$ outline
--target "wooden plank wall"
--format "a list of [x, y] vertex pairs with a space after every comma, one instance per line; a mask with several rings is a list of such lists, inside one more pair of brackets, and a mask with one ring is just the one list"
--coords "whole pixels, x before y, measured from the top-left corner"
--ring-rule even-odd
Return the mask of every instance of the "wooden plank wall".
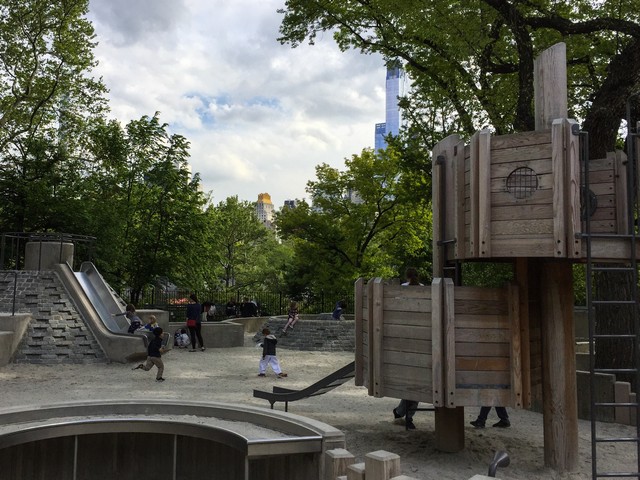
[[364, 285], [360, 279], [356, 284], [356, 340], [361, 344], [356, 346], [356, 385], [366, 385], [371, 396], [411, 399], [449, 407], [493, 405], [523, 407], [521, 330], [519, 320], [520, 302], [518, 288], [514, 285], [501, 289], [473, 287], [454, 287], [450, 279], [435, 279], [432, 286], [410, 286], [393, 285], [376, 278]]
[[[578, 139], [572, 128], [577, 122], [569, 119], [556, 119], [550, 130], [495, 136], [484, 130], [475, 133], [467, 145], [455, 142], [453, 137], [443, 140], [435, 149], [447, 164], [439, 169], [446, 172], [438, 184], [438, 200], [434, 199], [434, 218], [446, 217], [447, 227], [433, 226], [443, 239], [456, 238], [455, 250], [447, 249], [447, 258], [457, 259], [538, 257], [579, 258], [584, 255], [580, 234], [587, 229], [581, 218], [581, 186], [584, 182], [584, 166], [580, 166]], [[621, 152], [608, 154], [606, 159], [590, 160], [589, 188], [597, 197], [597, 208], [591, 220], [591, 232], [625, 234], [628, 229], [627, 180], [626, 156]], [[532, 195], [521, 198], [509, 191], [507, 179], [517, 168], [531, 168], [538, 184]]]
[[[550, 130], [539, 132], [531, 132], [491, 137], [491, 201], [492, 215], [491, 224], [493, 255], [499, 257], [554, 256], [553, 192], [552, 149]], [[507, 179], [512, 172], [521, 167], [526, 167], [534, 170], [539, 186], [530, 197], [518, 198], [507, 190]]]
[[384, 317], [382, 337], [381, 387], [380, 395], [428, 402], [432, 401], [432, 381], [431, 286], [414, 286], [384, 285], [383, 296], [383, 305]]
[[[513, 288], [515, 298], [509, 303], [509, 289], [495, 289], [475, 287], [455, 287], [454, 307], [455, 311], [455, 394], [449, 393], [448, 406], [477, 406], [482, 405], [505, 406], [519, 406], [514, 401], [514, 392], [521, 394], [521, 384], [513, 386], [514, 377], [519, 383], [520, 372], [512, 372], [511, 354], [520, 355], [519, 340], [512, 343], [512, 338], [520, 339], [519, 324], [512, 321], [511, 315], [517, 314], [517, 289]], [[519, 352], [511, 351], [514, 345]]]
[[371, 396], [409, 399], [426, 402], [432, 402], [432, 387], [431, 286], [404, 286], [385, 283], [378, 277], [359, 288], [360, 279], [356, 284], [356, 294], [363, 298], [355, 300], [356, 305], [362, 305], [361, 314], [356, 313], [356, 339], [363, 344], [356, 347], [356, 385], [366, 386]]

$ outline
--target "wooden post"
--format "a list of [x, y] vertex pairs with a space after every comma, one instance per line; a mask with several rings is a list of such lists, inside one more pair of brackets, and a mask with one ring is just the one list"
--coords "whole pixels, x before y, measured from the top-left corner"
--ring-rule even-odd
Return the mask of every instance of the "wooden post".
[[432, 402], [435, 407], [440, 407], [444, 406], [444, 392], [445, 390], [443, 378], [444, 365], [443, 358], [443, 318], [444, 314], [443, 299], [443, 279], [439, 277], [433, 279], [432, 286], [432, 317], [431, 321], [432, 329], [432, 394], [433, 395]]
[[567, 80], [566, 57], [566, 44], [558, 43], [544, 51], [534, 61], [534, 92], [535, 114], [535, 129], [538, 131], [550, 129], [553, 120], [567, 117]]
[[363, 313], [364, 279], [360, 277], [355, 283], [355, 355], [355, 377], [354, 381], [356, 386], [362, 386], [363, 384], [364, 361], [363, 354], [364, 337], [363, 328]]
[[545, 465], [562, 472], [576, 470], [578, 457], [578, 430], [573, 305], [573, 289], [571, 264], [564, 262], [544, 262], [542, 266], [539, 287], [541, 292], [543, 365], [543, 412]]
[[[571, 264], [567, 261], [551, 261], [541, 261], [537, 287], [540, 294], [541, 304], [542, 355], [544, 447], [545, 465], [562, 472], [575, 470], [577, 466], [578, 450], [577, 407], [573, 307], [573, 281]], [[567, 117], [566, 44], [558, 43], [541, 53], [534, 63], [535, 126], [537, 131], [550, 129], [555, 119]], [[535, 281], [529, 286], [536, 288]]]

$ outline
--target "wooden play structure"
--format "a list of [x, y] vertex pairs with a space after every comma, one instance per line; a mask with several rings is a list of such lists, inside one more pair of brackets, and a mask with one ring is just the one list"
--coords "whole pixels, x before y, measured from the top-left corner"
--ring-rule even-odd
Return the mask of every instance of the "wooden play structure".
[[[578, 461], [577, 407], [573, 307], [572, 263], [589, 261], [623, 263], [640, 254], [634, 236], [627, 235], [634, 224], [629, 201], [629, 181], [624, 154], [610, 154], [606, 159], [586, 161], [580, 147], [578, 124], [567, 117], [565, 45], [560, 43], [543, 52], [536, 62], [536, 131], [497, 136], [486, 130], [478, 131], [466, 144], [455, 134], [443, 140], [433, 150], [433, 285], [405, 287], [379, 278], [355, 282], [356, 353], [355, 384], [365, 386], [371, 396], [413, 399], [435, 405], [436, 446], [443, 451], [458, 451], [464, 448], [464, 407], [497, 406], [529, 408], [533, 401], [543, 409], [545, 464], [560, 471], [574, 471]], [[514, 266], [514, 282], [502, 288], [484, 288], [456, 285], [444, 272], [456, 261], [511, 261]]]

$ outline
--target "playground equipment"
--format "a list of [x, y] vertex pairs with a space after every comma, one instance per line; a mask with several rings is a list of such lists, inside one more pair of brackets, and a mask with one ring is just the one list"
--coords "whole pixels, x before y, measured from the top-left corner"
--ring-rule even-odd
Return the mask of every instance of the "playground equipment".
[[[436, 446], [445, 452], [464, 449], [464, 406], [530, 407], [534, 398], [543, 408], [545, 464], [562, 472], [576, 469], [578, 456], [576, 380], [574, 336], [572, 263], [581, 262], [588, 264], [611, 262], [630, 264], [634, 272], [639, 251], [633, 223], [634, 171], [621, 153], [614, 153], [601, 160], [590, 160], [581, 144], [581, 133], [576, 121], [567, 118], [565, 44], [558, 44], [543, 52], [535, 62], [536, 131], [494, 137], [487, 129], [475, 133], [467, 145], [455, 134], [443, 140], [433, 149], [433, 284], [427, 287], [395, 285], [380, 278], [355, 282], [356, 349], [356, 385], [367, 386], [370, 396], [403, 398], [433, 403], [435, 410]], [[502, 288], [481, 288], [460, 285], [457, 264], [463, 261], [490, 261], [495, 260], [513, 262], [515, 283]], [[618, 303], [638, 304], [637, 296]]]

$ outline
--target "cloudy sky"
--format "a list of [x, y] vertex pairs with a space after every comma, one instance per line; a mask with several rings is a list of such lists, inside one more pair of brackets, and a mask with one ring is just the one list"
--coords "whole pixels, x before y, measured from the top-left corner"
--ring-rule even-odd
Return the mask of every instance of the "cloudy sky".
[[384, 122], [384, 95], [385, 73], [382, 57], [362, 55], [358, 52], [341, 53], [330, 35], [318, 38], [315, 46], [304, 45], [294, 49], [277, 41], [281, 16], [276, 9], [284, 7], [284, 0], [90, 0], [90, 18], [96, 30], [98, 45], [95, 54], [100, 64], [94, 73], [103, 78], [108, 88], [112, 115], [123, 123], [160, 111], [160, 120], [170, 125], [171, 132], [183, 135], [191, 142], [191, 162], [193, 170], [201, 173], [205, 191], [211, 191], [215, 204], [234, 194], [243, 200], [256, 201], [259, 193], [268, 192], [278, 209], [287, 198], [305, 198], [306, 182], [315, 178], [315, 166], [324, 162], [339, 168], [344, 168], [344, 159], [374, 145], [374, 123]]

